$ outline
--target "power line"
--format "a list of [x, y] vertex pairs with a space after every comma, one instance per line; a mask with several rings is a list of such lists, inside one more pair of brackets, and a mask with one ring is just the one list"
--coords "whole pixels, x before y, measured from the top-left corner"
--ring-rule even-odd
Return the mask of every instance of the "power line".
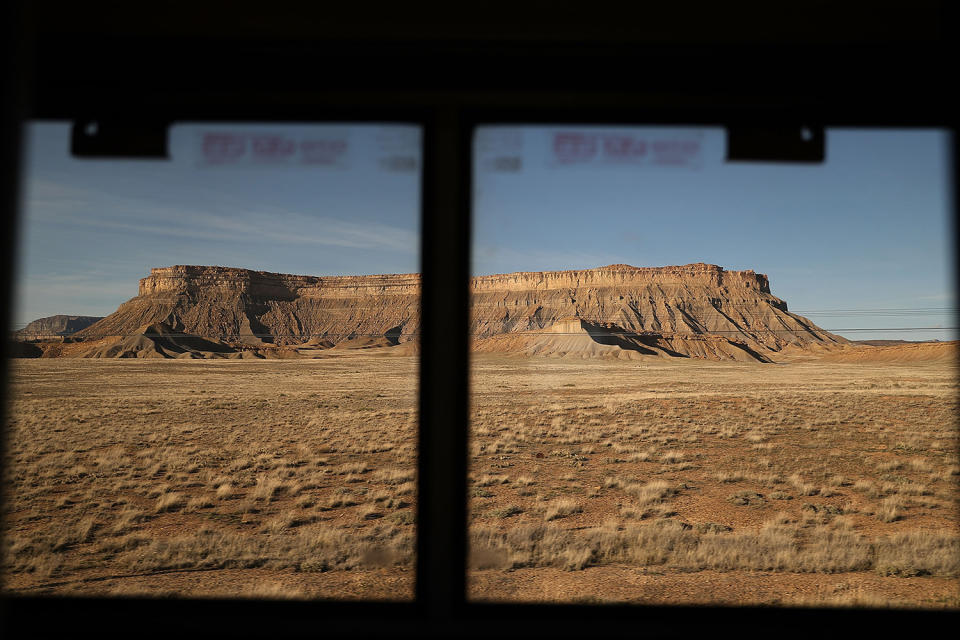
[[794, 313], [812, 313], [835, 312], [898, 312], [903, 311], [907, 312], [912, 311], [956, 311], [957, 307], [917, 307], [915, 308], [886, 308], [864, 309], [838, 309], [812, 310], [794, 311]]

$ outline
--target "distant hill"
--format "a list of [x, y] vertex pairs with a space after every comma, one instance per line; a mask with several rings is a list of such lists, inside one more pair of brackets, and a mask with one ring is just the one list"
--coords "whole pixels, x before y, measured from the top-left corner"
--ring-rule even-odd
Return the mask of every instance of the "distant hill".
[[68, 336], [88, 327], [104, 318], [102, 317], [67, 315], [56, 315], [38, 319], [31, 322], [22, 329], [14, 333], [14, 337], [19, 340], [41, 340]]
[[[471, 281], [471, 335], [481, 350], [570, 356], [572, 352], [605, 357], [650, 356], [769, 361], [769, 355], [787, 348], [829, 347], [850, 344], [845, 338], [829, 333], [803, 317], [788, 311], [786, 302], [771, 294], [767, 276], [750, 270], [728, 271], [717, 265], [698, 263], [679, 266], [641, 267], [617, 264], [593, 269], [514, 273], [474, 277]], [[91, 341], [140, 335], [142, 326], [161, 323], [172, 332], [254, 349], [267, 345], [301, 346], [318, 339], [339, 351], [380, 347], [415, 352], [420, 328], [420, 274], [401, 274], [321, 277], [283, 274], [224, 267], [184, 265], [154, 269], [140, 283], [138, 296], [122, 304], [116, 312], [78, 332], [74, 338]], [[594, 343], [617, 349], [599, 349]]]

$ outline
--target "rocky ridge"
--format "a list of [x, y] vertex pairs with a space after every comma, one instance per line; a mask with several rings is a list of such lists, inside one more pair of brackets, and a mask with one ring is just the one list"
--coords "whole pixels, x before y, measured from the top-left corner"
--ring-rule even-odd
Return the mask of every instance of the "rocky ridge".
[[69, 336], [103, 319], [102, 317], [71, 315], [55, 315], [38, 319], [29, 323], [21, 330], [14, 332], [14, 337], [19, 340], [43, 340]]
[[[470, 330], [478, 350], [529, 353], [539, 334], [549, 332], [556, 340], [559, 327], [580, 323], [574, 330], [580, 341], [612, 340], [616, 347], [647, 355], [763, 360], [784, 348], [846, 344], [846, 339], [824, 331], [805, 318], [789, 312], [785, 301], [771, 294], [767, 276], [751, 271], [728, 271], [716, 265], [699, 263], [681, 266], [641, 267], [619, 264], [594, 269], [500, 274], [471, 278], [472, 310]], [[384, 346], [416, 341], [419, 330], [419, 274], [320, 277], [282, 274], [226, 267], [182, 265], [155, 269], [140, 282], [139, 295], [119, 307], [116, 312], [75, 334], [77, 339], [98, 340], [111, 336], [130, 337], [142, 326], [161, 322], [175, 332], [238, 345], [300, 345], [321, 339], [326, 346], [372, 339]], [[532, 351], [570, 354], [570, 349], [544, 348]], [[513, 335], [512, 340], [491, 337]]]
[[166, 323], [175, 330], [209, 338], [249, 344], [297, 344], [314, 337], [328, 338], [334, 343], [364, 335], [397, 336], [398, 340], [410, 340], [418, 328], [420, 276], [416, 274], [399, 275], [314, 277], [290, 275], [223, 267], [176, 266], [152, 269], [150, 275], [140, 281], [139, 295], [119, 307], [116, 312], [80, 333], [78, 337], [97, 339], [112, 335], [127, 335], [136, 327], [156, 322]]

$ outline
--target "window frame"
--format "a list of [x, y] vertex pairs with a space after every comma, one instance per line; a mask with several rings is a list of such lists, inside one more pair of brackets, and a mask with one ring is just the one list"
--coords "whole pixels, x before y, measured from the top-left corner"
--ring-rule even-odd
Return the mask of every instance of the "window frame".
[[[118, 40], [131, 60], [113, 60], [108, 51], [116, 42], [101, 42], [59, 70], [55, 55], [85, 43], [82, 35], [44, 53], [42, 36], [34, 49], [38, 82], [28, 92], [26, 72], [11, 72], [5, 80], [33, 104], [18, 104], [4, 116], [4, 150], [9, 167], [4, 195], [8, 214], [2, 294], [10, 301], [17, 225], [19, 123], [26, 119], [50, 120], [123, 117], [131, 113], [150, 121], [411, 123], [423, 127], [421, 240], [423, 337], [419, 392], [418, 518], [415, 602], [277, 601], [63, 597], [3, 595], [0, 612], [8, 630], [41, 633], [98, 629], [107, 618], [119, 633], [150, 621], [152, 633], [176, 633], [187, 619], [196, 634], [313, 634], [321, 624], [325, 635], [421, 635], [427, 626], [436, 635], [579, 635], [606, 632], [664, 634], [708, 632], [735, 625], [740, 634], [808, 635], [810, 626], [823, 629], [849, 625], [861, 632], [911, 632], [921, 625], [957, 623], [960, 612], [809, 609], [753, 607], [534, 604], [469, 602], [466, 598], [467, 504], [467, 431], [469, 424], [468, 334], [473, 133], [476, 127], [520, 124], [733, 126], [760, 123], [779, 128], [810, 123], [821, 126], [937, 127], [950, 129], [953, 159], [958, 158], [956, 103], [948, 99], [944, 50], [893, 46], [863, 50], [849, 47], [728, 49], [707, 63], [701, 56], [717, 53], [711, 48], [601, 46], [583, 57], [574, 45], [547, 52], [492, 43], [478, 51], [429, 43], [396, 53], [389, 44], [363, 51], [349, 68], [363, 71], [357, 78], [341, 72], [328, 90], [303, 90], [298, 75], [284, 71], [251, 84], [230, 86], [242, 75], [236, 70], [209, 86], [203, 83], [207, 65], [191, 70], [191, 58], [216, 55], [203, 41], [173, 56], [172, 73], [159, 73], [156, 83], [142, 79], [126, 82], [139, 60], [153, 70], [163, 70], [165, 47], [181, 44], [176, 39]], [[241, 61], [262, 60], [281, 68], [302, 52], [303, 42], [273, 50], [251, 45], [241, 49]], [[651, 82], [638, 89], [623, 88], [624, 69], [648, 69], [651, 56], [667, 69], [650, 72]], [[394, 77], [403, 64], [434, 64], [408, 81]], [[752, 64], [751, 72], [709, 77], [725, 65]], [[845, 72], [871, 60], [865, 77], [851, 86]], [[788, 78], [808, 71], [814, 69], [812, 83], [796, 87]], [[322, 46], [310, 50], [310, 60], [320, 60], [331, 52]], [[574, 65], [577, 78], [544, 63]], [[889, 69], [902, 93], [889, 98]], [[69, 77], [86, 63], [94, 77]], [[500, 54], [492, 75], [483, 55]], [[468, 80], [448, 83], [448, 73], [464, 73]], [[700, 92], [685, 86], [692, 79], [702, 81]], [[461, 327], [442, 336], [436, 327]], [[758, 89], [756, 76], [773, 79]], [[953, 185], [957, 184], [957, 162], [951, 166]], [[0, 380], [6, 396], [6, 367]], [[544, 77], [527, 82], [538, 69]]]

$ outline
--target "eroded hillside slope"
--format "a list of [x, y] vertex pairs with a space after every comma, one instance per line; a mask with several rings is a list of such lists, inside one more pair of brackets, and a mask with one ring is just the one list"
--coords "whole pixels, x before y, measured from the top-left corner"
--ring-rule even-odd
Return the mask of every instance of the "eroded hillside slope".
[[[528, 353], [539, 332], [551, 333], [555, 344], [560, 326], [572, 319], [588, 323], [576, 328], [580, 337], [561, 349], [567, 353], [583, 341], [583, 354], [609, 352], [587, 343], [611, 341], [600, 333], [616, 334], [615, 347], [641, 355], [684, 356], [712, 359], [759, 360], [790, 345], [801, 348], [845, 344], [846, 340], [823, 330], [805, 318], [789, 312], [785, 301], [771, 294], [767, 276], [750, 271], [726, 271], [720, 266], [699, 263], [681, 266], [643, 268], [620, 264], [585, 270], [516, 273], [474, 277], [471, 282], [472, 302], [471, 333], [483, 350]], [[223, 267], [175, 266], [151, 269], [151, 274], [140, 281], [139, 295], [119, 307], [116, 312], [76, 334], [79, 339], [131, 336], [146, 324], [163, 323], [175, 331], [229, 343], [297, 345], [322, 339], [334, 344], [366, 338], [381, 338], [384, 346], [415, 341], [420, 329], [419, 304], [420, 278], [418, 274], [319, 277], [290, 275]], [[514, 340], [486, 340], [506, 334], [516, 335]], [[533, 354], [554, 349], [532, 348]]]

